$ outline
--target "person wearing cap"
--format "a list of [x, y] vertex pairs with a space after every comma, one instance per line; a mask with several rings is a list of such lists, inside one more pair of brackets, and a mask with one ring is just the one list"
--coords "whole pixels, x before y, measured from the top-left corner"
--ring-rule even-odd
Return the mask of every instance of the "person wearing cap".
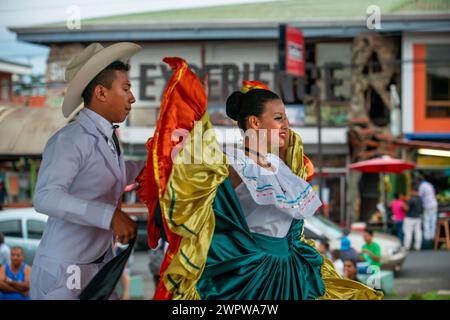
[[341, 238], [341, 259], [344, 260], [351, 260], [355, 261], [355, 263], [359, 261], [358, 253], [357, 253], [355, 249], [351, 247], [351, 243], [347, 236], [345, 236]]
[[102, 267], [114, 257], [113, 248], [115, 238], [125, 244], [136, 236], [136, 225], [120, 208], [121, 200], [124, 188], [133, 182], [144, 166], [144, 161], [124, 161], [115, 131], [115, 123], [122, 123], [128, 115], [135, 100], [131, 90], [127, 60], [141, 49], [140, 45], [124, 42], [114, 44], [106, 48], [97, 42], [89, 45], [68, 64], [65, 74], [66, 79], [69, 83], [62, 106], [63, 116], [75, 119], [51, 137], [45, 147], [38, 176], [34, 201], [35, 210], [49, 216], [45, 231], [36, 253], [30, 278], [31, 299], [78, 299], [78, 295]]

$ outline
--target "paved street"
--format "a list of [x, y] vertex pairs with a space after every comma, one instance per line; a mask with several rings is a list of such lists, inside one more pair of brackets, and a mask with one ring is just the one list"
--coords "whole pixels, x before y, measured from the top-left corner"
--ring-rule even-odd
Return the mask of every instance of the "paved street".
[[[389, 298], [402, 299], [413, 293], [423, 293], [435, 290], [450, 290], [450, 251], [440, 251], [436, 252], [431, 250], [417, 252], [413, 251], [409, 253], [401, 271], [395, 277], [395, 288], [397, 296]], [[154, 290], [154, 284], [148, 268], [149, 257], [146, 251], [138, 251], [134, 253], [132, 269], [133, 274], [138, 274], [143, 276], [144, 282], [145, 299], [152, 299]]]
[[142, 275], [144, 283], [143, 283], [145, 295], [145, 299], [152, 299], [154, 294], [155, 286], [152, 275], [150, 273], [148, 265], [150, 261], [149, 254], [145, 251], [135, 251], [133, 255], [133, 262], [131, 266], [132, 274], [135, 275]]
[[395, 288], [397, 292], [397, 297], [402, 298], [412, 293], [424, 293], [429, 291], [445, 289], [446, 290], [450, 290], [450, 251], [439, 251], [428, 250], [418, 252], [412, 251], [409, 253], [401, 271], [396, 275], [395, 282]]

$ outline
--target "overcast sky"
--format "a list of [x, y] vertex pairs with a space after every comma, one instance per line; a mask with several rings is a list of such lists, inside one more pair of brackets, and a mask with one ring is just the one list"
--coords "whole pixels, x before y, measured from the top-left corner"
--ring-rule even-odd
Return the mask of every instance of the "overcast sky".
[[47, 47], [28, 44], [23, 42], [16, 41], [16, 34], [8, 31], [6, 27], [17, 26], [25, 26], [55, 22], [66, 21], [69, 15], [67, 11], [70, 6], [75, 5], [80, 8], [81, 19], [87, 18], [116, 15], [130, 13], [156, 11], [172, 9], [200, 7], [249, 2], [253, 2], [274, 1], [272, 0], [36, 0], [0, 0], [0, 58], [31, 64], [33, 67], [33, 73], [44, 73], [45, 69], [45, 64], [48, 52]]

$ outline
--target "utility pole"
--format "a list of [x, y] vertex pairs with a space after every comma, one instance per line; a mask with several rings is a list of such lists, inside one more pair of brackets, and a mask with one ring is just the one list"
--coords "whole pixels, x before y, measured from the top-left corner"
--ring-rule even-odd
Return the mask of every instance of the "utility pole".
[[[321, 114], [320, 93], [320, 89], [316, 84], [314, 87], [314, 106], [316, 114], [316, 118], [318, 133], [317, 156], [318, 177], [319, 193], [319, 197], [322, 202], [323, 196], [322, 188], [323, 182], [323, 172], [322, 149], [322, 131]], [[323, 214], [323, 205], [320, 209], [320, 213]]]

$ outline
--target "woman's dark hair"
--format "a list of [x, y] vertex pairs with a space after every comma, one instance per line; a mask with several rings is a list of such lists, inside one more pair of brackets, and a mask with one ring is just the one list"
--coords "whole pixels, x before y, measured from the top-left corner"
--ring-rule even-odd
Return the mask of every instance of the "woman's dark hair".
[[244, 94], [244, 93], [237, 91], [233, 92], [228, 98], [226, 102], [226, 112], [227, 116], [236, 121], [237, 121], [239, 128], [245, 131], [246, 129], [246, 122], [249, 116], [253, 116], [260, 117], [264, 113], [265, 109], [265, 103], [274, 100], [281, 98], [276, 94], [271, 91], [263, 89], [253, 89]]

